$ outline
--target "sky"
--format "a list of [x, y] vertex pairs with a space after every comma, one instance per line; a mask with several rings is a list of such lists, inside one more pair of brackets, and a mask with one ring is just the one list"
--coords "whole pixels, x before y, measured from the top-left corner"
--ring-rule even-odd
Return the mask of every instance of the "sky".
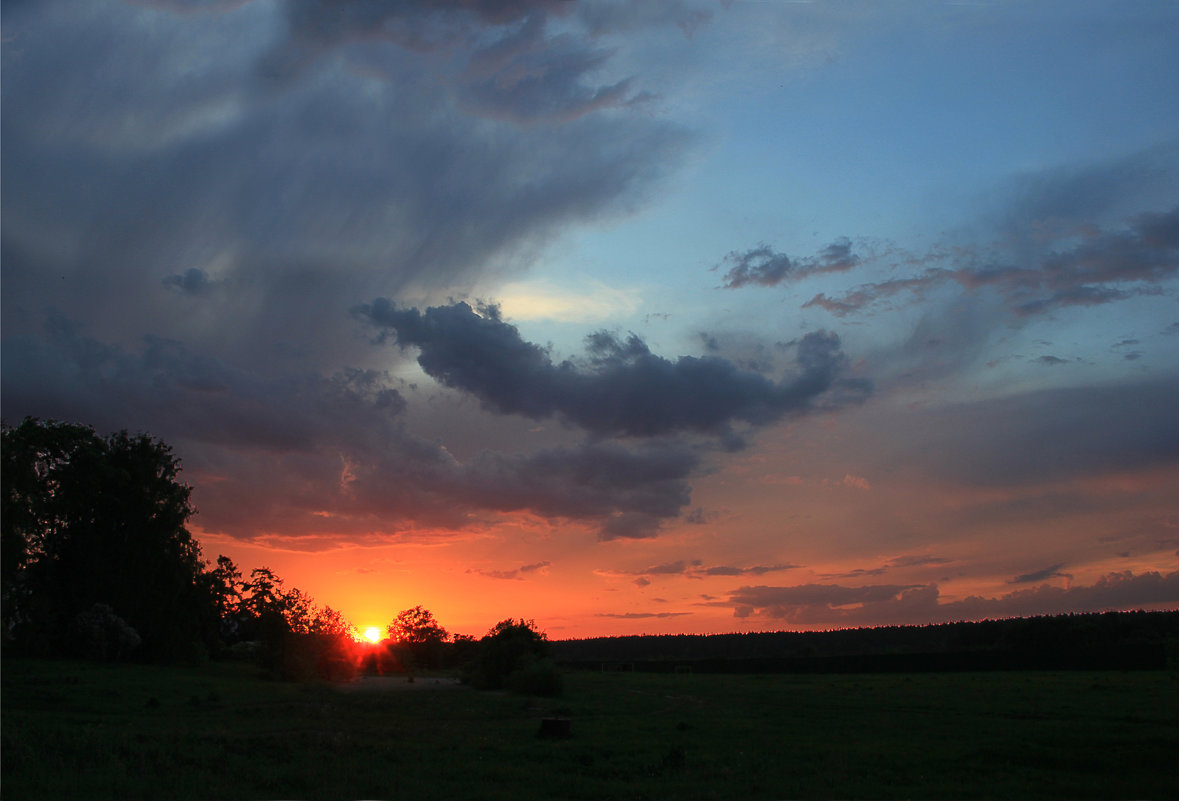
[[365, 629], [420, 603], [450, 631], [479, 636], [504, 617], [531, 618], [552, 637], [841, 628], [1179, 605], [1179, 4], [1172, 0], [810, 1], [338, 0], [9, 0], [2, 11], [0, 405], [9, 425], [28, 415], [154, 435], [174, 447], [197, 512], [190, 524], [208, 560], [225, 553], [246, 571], [263, 565]]

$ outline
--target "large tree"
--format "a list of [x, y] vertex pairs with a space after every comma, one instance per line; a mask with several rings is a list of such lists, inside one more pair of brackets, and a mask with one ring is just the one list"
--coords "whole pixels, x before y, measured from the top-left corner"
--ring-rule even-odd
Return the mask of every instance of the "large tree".
[[3, 426], [2, 512], [4, 627], [7, 640], [33, 650], [63, 652], [74, 643], [72, 627], [79, 616], [101, 603], [133, 627], [143, 640], [142, 652], [148, 657], [175, 657], [209, 636], [211, 596], [198, 544], [185, 527], [193, 512], [189, 487], [180, 481], [181, 464], [167, 445], [147, 435], [121, 432], [102, 438], [90, 427], [28, 418], [16, 427]]
[[444, 662], [448, 632], [439, 624], [430, 611], [419, 605], [399, 613], [386, 629], [394, 651], [407, 669], [415, 666], [426, 667], [438, 667]]

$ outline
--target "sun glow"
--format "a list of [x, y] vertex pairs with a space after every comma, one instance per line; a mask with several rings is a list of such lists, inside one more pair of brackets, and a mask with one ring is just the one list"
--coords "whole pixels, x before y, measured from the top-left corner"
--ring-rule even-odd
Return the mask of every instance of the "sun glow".
[[376, 627], [368, 627], [363, 630], [362, 634], [364, 639], [365, 640], [371, 643], [377, 643], [382, 639], [383, 633], [381, 629]]

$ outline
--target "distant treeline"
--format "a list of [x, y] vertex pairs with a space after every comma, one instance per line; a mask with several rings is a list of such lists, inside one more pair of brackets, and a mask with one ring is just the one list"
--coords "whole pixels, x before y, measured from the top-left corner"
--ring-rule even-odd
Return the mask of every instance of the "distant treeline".
[[815, 632], [776, 632], [705, 635], [649, 635], [554, 641], [553, 654], [566, 668], [656, 672], [801, 673], [907, 672], [1009, 670], [1147, 670], [1179, 667], [1179, 611], [1148, 612], [1140, 611], [1064, 615], [913, 626], [894, 626]]

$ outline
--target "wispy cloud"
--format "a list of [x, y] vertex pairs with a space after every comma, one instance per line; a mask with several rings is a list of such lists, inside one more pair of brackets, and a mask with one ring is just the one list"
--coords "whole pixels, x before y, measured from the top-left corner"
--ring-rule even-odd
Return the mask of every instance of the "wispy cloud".
[[472, 573], [499, 580], [524, 580], [533, 574], [540, 574], [546, 572], [551, 563], [546, 561], [525, 565], [509, 570], [473, 569], [468, 569], [467, 573]]

